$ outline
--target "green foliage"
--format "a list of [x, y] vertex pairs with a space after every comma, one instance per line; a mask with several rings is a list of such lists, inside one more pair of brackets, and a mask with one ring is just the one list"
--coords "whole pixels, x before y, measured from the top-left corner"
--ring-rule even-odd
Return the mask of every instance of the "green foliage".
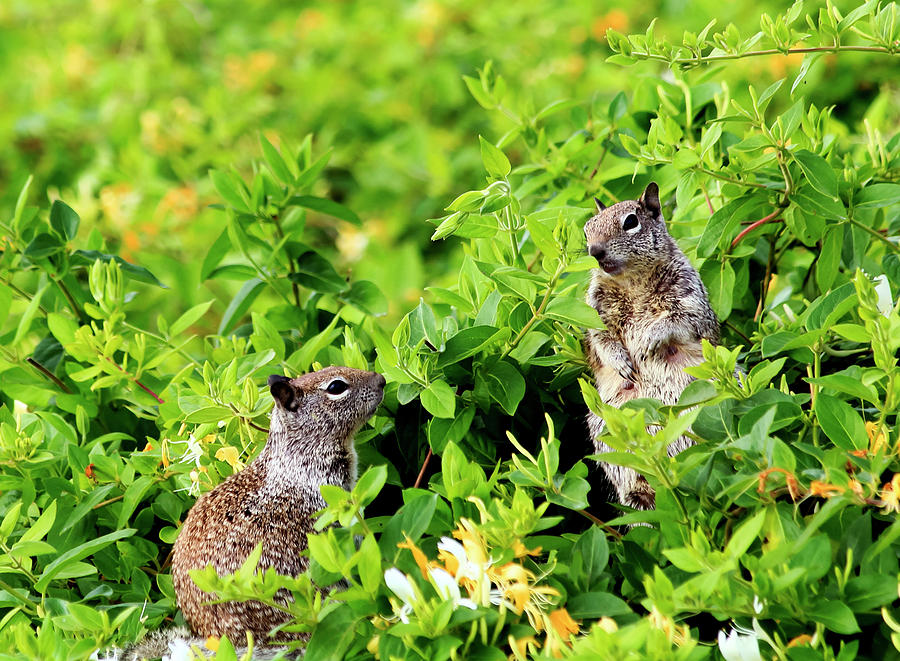
[[[293, 579], [257, 571], [254, 555], [232, 577], [196, 570], [194, 580], [223, 599], [273, 600], [279, 589], [292, 591], [290, 630], [312, 632], [305, 658], [519, 659], [528, 657], [730, 659], [734, 645], [781, 659], [866, 659], [900, 647], [897, 613], [900, 487], [898, 434], [900, 319], [900, 150], [894, 85], [868, 95], [864, 106], [821, 83], [824, 52], [861, 79], [876, 82], [885, 61], [896, 67], [897, 7], [870, 2], [847, 11], [797, 4], [762, 20], [760, 34], [745, 38], [733, 24], [716, 34], [712, 23], [674, 47], [654, 34], [608, 36], [612, 63], [644, 67], [638, 77], [618, 73], [623, 91], [535, 104], [513, 63], [501, 57], [462, 77], [442, 60], [434, 76], [468, 89], [475, 102], [456, 100], [445, 108], [465, 108], [449, 143], [465, 154], [447, 177], [449, 155], [438, 150], [428, 175], [438, 205], [397, 191], [393, 202], [418, 209], [391, 228], [399, 237], [431, 214], [433, 249], [409, 241], [415, 254], [436, 251], [428, 287], [409, 304], [401, 298], [410, 250], [391, 254], [388, 240], [353, 267], [336, 245], [371, 228], [367, 202], [383, 193], [392, 172], [360, 174], [412, 139], [402, 130], [375, 129], [337, 100], [317, 143], [264, 133], [251, 148], [255, 162], [212, 148], [223, 119], [176, 136], [181, 146], [163, 169], [207, 175], [200, 186], [212, 201], [187, 266], [152, 250], [123, 255], [107, 225], [81, 221], [73, 174], [65, 180], [71, 203], [29, 204], [53, 181], [43, 165], [0, 216], [0, 645], [0, 658], [87, 658], [98, 649], [124, 644], [178, 616], [167, 562], [178, 528], [194, 499], [252, 460], [263, 444], [270, 399], [262, 384], [272, 372], [297, 374], [329, 363], [376, 369], [388, 380], [384, 406], [357, 438], [361, 477], [352, 492], [324, 486], [327, 507], [309, 541], [310, 573]], [[670, 230], [699, 269], [724, 328], [722, 347], [704, 346], [704, 360], [676, 406], [640, 399], [618, 410], [601, 403], [586, 373], [580, 340], [584, 328], [602, 323], [583, 299], [592, 266], [580, 230], [598, 196], [606, 204], [635, 197], [651, 179], [659, 183]], [[606, 419], [604, 460], [641, 471], [657, 491], [657, 510], [642, 513], [607, 505], [601, 473], [590, 458], [583, 419], [589, 406]], [[783, 74], [760, 90], [743, 82], [748, 64], [784, 55], [804, 57], [791, 83]], [[349, 169], [353, 148], [364, 153], [370, 128], [375, 147], [355, 171], [363, 183], [346, 199], [333, 163]], [[230, 73], [243, 102], [271, 100], [239, 67]], [[370, 14], [356, 7], [321, 12], [316, 20], [361, 22]], [[204, 105], [234, 108], [243, 127], [261, 114], [211, 94]], [[686, 433], [698, 442], [673, 460], [665, 447]], [[242, 641], [222, 641], [216, 657], [231, 660]], [[326, 596], [316, 588], [342, 579], [348, 589]], [[123, 160], [131, 143], [122, 129], [114, 150]], [[422, 67], [399, 45], [395, 57]], [[465, 9], [467, 21], [495, 12]]]

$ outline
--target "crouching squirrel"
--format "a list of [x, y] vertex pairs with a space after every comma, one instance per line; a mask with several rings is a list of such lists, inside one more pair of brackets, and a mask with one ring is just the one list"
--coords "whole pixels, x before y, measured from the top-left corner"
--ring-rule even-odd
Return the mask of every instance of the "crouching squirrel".
[[[597, 260], [599, 268], [594, 269], [586, 299], [600, 314], [606, 330], [587, 330], [584, 340], [585, 355], [593, 372], [597, 390], [604, 403], [618, 407], [632, 399], [644, 397], [660, 400], [664, 404], [674, 404], [692, 378], [683, 369], [702, 362], [701, 339], [717, 345], [719, 338], [719, 323], [709, 303], [708, 295], [699, 275], [668, 232], [662, 215], [657, 184], [650, 182], [640, 199], [624, 201], [605, 208], [597, 199], [597, 214], [587, 221], [584, 229], [589, 254]], [[621, 503], [639, 509], [653, 509], [656, 495], [645, 478], [632, 469], [603, 462], [602, 467], [613, 485]], [[596, 452], [600, 454], [613, 450], [598, 438], [605, 424], [599, 416], [589, 412], [588, 426]], [[688, 438], [682, 436], [668, 447], [669, 456], [673, 456], [692, 444]]]

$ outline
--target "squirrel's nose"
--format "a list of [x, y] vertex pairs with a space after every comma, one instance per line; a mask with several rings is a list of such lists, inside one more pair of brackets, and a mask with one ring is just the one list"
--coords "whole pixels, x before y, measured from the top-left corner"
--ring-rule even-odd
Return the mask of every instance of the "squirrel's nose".
[[603, 260], [606, 256], [606, 243], [596, 243], [592, 244], [588, 247], [588, 251], [590, 255], [599, 261]]
[[376, 373], [376, 377], [375, 382], [377, 387], [383, 388], [386, 384], [386, 380], [384, 376]]

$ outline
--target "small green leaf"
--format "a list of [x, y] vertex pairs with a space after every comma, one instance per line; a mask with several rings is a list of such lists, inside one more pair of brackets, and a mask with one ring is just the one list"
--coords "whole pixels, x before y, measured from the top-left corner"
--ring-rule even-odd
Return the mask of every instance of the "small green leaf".
[[820, 292], [825, 293], [830, 289], [838, 273], [841, 261], [841, 249], [843, 241], [843, 228], [839, 226], [834, 226], [827, 231], [822, 243], [822, 249], [816, 264], [815, 278]]
[[60, 240], [57, 236], [45, 232], [37, 235], [26, 247], [24, 251], [25, 256], [32, 260], [44, 259], [61, 251], [64, 247]]
[[455, 391], [446, 381], [440, 380], [435, 380], [424, 390], [420, 393], [420, 397], [423, 407], [430, 413], [436, 417], [443, 418], [454, 418], [456, 394]]
[[120, 267], [123, 273], [131, 279], [137, 281], [155, 285], [166, 290], [167, 287], [147, 269], [141, 266], [128, 262], [116, 255], [106, 254], [91, 250], [76, 250], [73, 254], [72, 263], [89, 266], [98, 260], [105, 262], [115, 261]]
[[37, 592], [44, 593], [51, 580], [67, 567], [119, 540], [134, 535], [138, 530], [127, 528], [115, 531], [79, 545], [65, 552], [46, 566], [34, 587]]
[[209, 249], [204, 257], [200, 271], [200, 280], [204, 281], [210, 278], [213, 271], [219, 264], [231, 247], [231, 243], [228, 231], [224, 230], [219, 236]]
[[815, 410], [818, 421], [822, 429], [835, 445], [845, 450], [854, 450], [866, 448], [868, 444], [868, 439], [862, 418], [850, 405], [843, 401], [831, 396], [819, 393], [815, 401]]
[[343, 300], [359, 308], [370, 315], [377, 317], [387, 314], [389, 307], [388, 299], [374, 283], [366, 280], [360, 280], [353, 282], [349, 290], [340, 296]]
[[485, 325], [480, 325], [461, 330], [447, 340], [445, 348], [438, 358], [438, 367], [442, 368], [465, 359], [477, 353], [504, 335], [508, 337], [510, 333], [509, 329], [498, 329], [494, 327]]
[[65, 241], [69, 240], [75, 237], [80, 223], [80, 219], [77, 213], [65, 203], [60, 200], [53, 201], [50, 213], [50, 224], [54, 231]]
[[865, 188], [855, 196], [854, 201], [855, 206], [859, 208], [878, 208], [894, 206], [900, 203], [900, 184], [890, 183], [878, 183], [870, 185]]
[[253, 278], [245, 283], [231, 301], [228, 306], [221, 320], [217, 333], [220, 335], [224, 335], [231, 331], [237, 323], [246, 313], [254, 301], [265, 287], [265, 283], [258, 278]]
[[309, 289], [325, 293], [339, 293], [347, 290], [347, 282], [335, 270], [329, 261], [314, 251], [306, 251], [297, 258], [296, 263], [297, 272], [289, 274], [289, 279]]
[[278, 151], [262, 133], [259, 136], [260, 145], [265, 159], [275, 176], [284, 184], [294, 184], [294, 178], [291, 174], [287, 164]]
[[232, 207], [237, 210], [244, 213], [252, 213], [249, 204], [249, 200], [243, 184], [237, 176], [226, 172], [215, 170], [210, 170], [210, 176], [217, 191], [224, 201]]
[[514, 415], [518, 406], [525, 394], [525, 381], [521, 374], [513, 365], [501, 360], [489, 366], [485, 366], [481, 372], [487, 384], [490, 395], [503, 409], [510, 416]]
[[176, 336], [185, 331], [205, 314], [211, 305], [213, 301], [211, 300], [204, 303], [201, 303], [192, 307], [180, 316], [170, 327], [170, 335]]
[[384, 465], [369, 467], [364, 474], [359, 478], [353, 489], [354, 498], [360, 506], [364, 506], [368, 504], [378, 495], [385, 483], [387, 478], [387, 467]]
[[305, 208], [343, 220], [357, 226], [361, 226], [362, 222], [358, 215], [348, 208], [341, 204], [329, 199], [307, 195], [302, 196], [296, 196], [289, 199], [287, 205], [298, 206]]
[[552, 299], [545, 310], [544, 315], [549, 318], [565, 322], [580, 328], [603, 328], [602, 322], [599, 315], [595, 309], [581, 300], [565, 296], [559, 296]]
[[824, 158], [807, 150], [803, 149], [792, 154], [812, 187], [824, 195], [832, 199], [838, 196], [838, 185], [837, 176], [834, 170]]
[[492, 178], [499, 179], [503, 179], [507, 177], [511, 170], [511, 164], [503, 152], [491, 143], [479, 136], [481, 148], [481, 154], [485, 169]]

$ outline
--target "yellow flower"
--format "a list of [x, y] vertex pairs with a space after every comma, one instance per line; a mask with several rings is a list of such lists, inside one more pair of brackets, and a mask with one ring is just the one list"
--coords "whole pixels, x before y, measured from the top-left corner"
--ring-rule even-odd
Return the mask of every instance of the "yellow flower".
[[220, 638], [216, 636], [209, 636], [205, 642], [205, 647], [210, 650], [214, 652], [218, 650], [220, 643]]
[[457, 530], [452, 533], [453, 537], [459, 539], [463, 546], [469, 561], [480, 565], [484, 565], [488, 564], [488, 555], [485, 546], [485, 541], [471, 520], [461, 517]]
[[[414, 559], [424, 578], [428, 579], [428, 572], [429, 566], [428, 559], [424, 553], [420, 550], [408, 536], [405, 536], [405, 542], [398, 543], [397, 547], [401, 549], [407, 549], [412, 552]], [[449, 572], [452, 574], [455, 576], [455, 572]]]
[[900, 513], [900, 473], [896, 473], [890, 482], [885, 484], [881, 493], [881, 498], [885, 513], [896, 512]]
[[236, 447], [229, 446], [225, 446], [216, 451], [215, 458], [219, 460], [224, 461], [230, 465], [234, 470], [240, 470], [243, 466], [239, 459], [240, 454]]
[[869, 453], [876, 453], [884, 448], [887, 442], [884, 428], [879, 426], [875, 421], [867, 421], [865, 424], [865, 428], [870, 441], [869, 448]]
[[825, 498], [829, 498], [835, 495], [838, 495], [844, 492], [844, 487], [815, 480], [810, 483], [809, 491], [809, 495]]
[[512, 545], [512, 549], [514, 553], [514, 557], [519, 558], [531, 555], [533, 556], [540, 555], [542, 547], [538, 547], [534, 550], [530, 550], [526, 548], [522, 541], [517, 539]]

